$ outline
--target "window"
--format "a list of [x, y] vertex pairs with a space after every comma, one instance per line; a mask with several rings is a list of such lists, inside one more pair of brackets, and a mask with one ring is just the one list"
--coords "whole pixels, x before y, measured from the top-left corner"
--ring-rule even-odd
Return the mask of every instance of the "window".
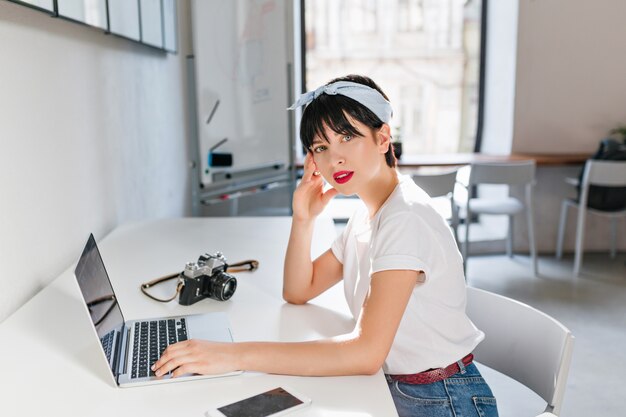
[[397, 20], [397, 27], [400, 32], [417, 32], [423, 29], [423, 0], [398, 0], [398, 10], [396, 14]]
[[[338, 2], [341, 8], [347, 9], [349, 18], [347, 29], [355, 34], [368, 33], [374, 33], [377, 29], [377, 20], [378, 16], [377, 9], [377, 0], [345, 0]], [[341, 13], [345, 16], [347, 14]]]
[[306, 49], [304, 73], [307, 89], [312, 89], [336, 77], [351, 73], [356, 73], [370, 76], [385, 90], [395, 108], [391, 127], [396, 139], [402, 140], [404, 153], [434, 153], [473, 152], [478, 122], [481, 28], [482, 0], [304, 0]]

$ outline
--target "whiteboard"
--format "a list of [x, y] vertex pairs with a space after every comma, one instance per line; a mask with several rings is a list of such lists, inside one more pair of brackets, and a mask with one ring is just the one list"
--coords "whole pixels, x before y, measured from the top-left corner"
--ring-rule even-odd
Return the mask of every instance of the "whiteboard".
[[[201, 181], [203, 185], [214, 184], [229, 176], [224, 173], [262, 172], [265, 166], [283, 166], [286, 170], [289, 160], [289, 123], [287, 111], [289, 87], [285, 0], [193, 0], [192, 6], [193, 43], [195, 68], [197, 123]], [[231, 167], [211, 167], [208, 163], [209, 149], [227, 137], [227, 141], [214, 151], [233, 154], [233, 163]]]

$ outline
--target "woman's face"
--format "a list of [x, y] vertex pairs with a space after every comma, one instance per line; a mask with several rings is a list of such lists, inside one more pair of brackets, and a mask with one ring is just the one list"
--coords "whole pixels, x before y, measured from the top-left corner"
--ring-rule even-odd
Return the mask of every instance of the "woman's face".
[[330, 142], [321, 137], [316, 137], [310, 149], [318, 170], [326, 181], [343, 195], [359, 194], [369, 184], [371, 179], [375, 178], [383, 167], [387, 167], [384, 156], [385, 152], [388, 150], [389, 142], [381, 132], [385, 127], [375, 130], [351, 118], [350, 123], [363, 135], [346, 135], [335, 132], [329, 128], [325, 127], [325, 133]]

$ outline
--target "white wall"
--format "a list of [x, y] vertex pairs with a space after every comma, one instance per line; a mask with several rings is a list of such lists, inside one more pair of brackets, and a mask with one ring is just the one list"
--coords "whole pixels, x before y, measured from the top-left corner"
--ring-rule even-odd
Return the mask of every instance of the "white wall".
[[603, 0], [596, 2], [585, 0], [537, 0], [533, 1], [500, 0], [489, 2], [483, 151], [500, 154], [510, 152], [543, 154], [566, 153], [593, 153], [601, 139], [607, 136], [610, 129], [626, 123], [626, 84], [623, 79], [626, 72], [626, 25], [622, 22], [626, 12], [626, 3], [622, 0]]
[[76, 24], [50, 17], [41, 12], [0, 0], [0, 322], [77, 259], [90, 232], [100, 239], [119, 224], [153, 218], [185, 215], [190, 212], [189, 182], [187, 172], [185, 56], [191, 51], [189, 31], [189, 6], [186, 0], [179, 2], [179, 55], [167, 54]]
[[623, 21], [626, 14], [626, 2], [622, 0], [538, 0], [519, 2], [519, 19], [514, 138], [512, 152], [553, 153], [578, 153], [593, 152], [597, 147], [599, 140], [606, 136], [609, 130], [621, 124], [626, 124], [626, 26]]

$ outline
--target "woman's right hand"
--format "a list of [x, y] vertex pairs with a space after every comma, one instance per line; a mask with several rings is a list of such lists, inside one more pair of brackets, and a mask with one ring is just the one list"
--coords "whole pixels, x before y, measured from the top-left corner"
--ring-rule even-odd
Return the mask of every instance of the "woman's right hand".
[[317, 168], [311, 152], [308, 152], [304, 160], [304, 173], [300, 183], [294, 192], [292, 206], [294, 219], [307, 221], [315, 219], [322, 211], [331, 199], [339, 193], [336, 189], [331, 188], [324, 192], [323, 188], [324, 182], [322, 177], [317, 170]]

